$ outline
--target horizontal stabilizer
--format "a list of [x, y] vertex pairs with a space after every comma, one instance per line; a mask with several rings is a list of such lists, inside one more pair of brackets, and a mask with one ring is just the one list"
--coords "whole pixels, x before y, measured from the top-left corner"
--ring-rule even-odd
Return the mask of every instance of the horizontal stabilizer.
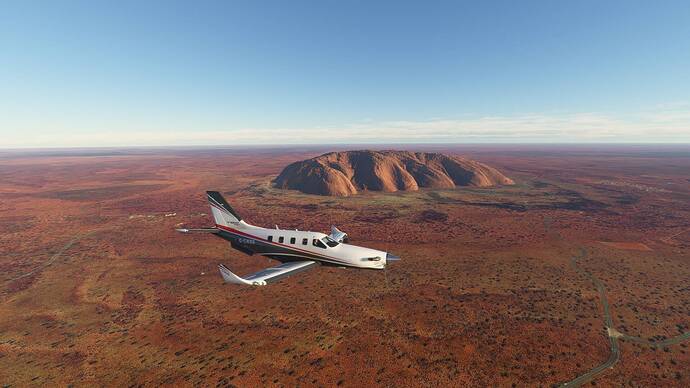
[[275, 267], [269, 268], [247, 276], [244, 278], [238, 276], [230, 271], [227, 267], [222, 264], [219, 265], [220, 272], [225, 282], [229, 283], [247, 285], [262, 286], [271, 283], [295, 273], [303, 271], [317, 265], [318, 263], [314, 261], [298, 261], [284, 263]]
[[220, 231], [216, 228], [199, 228], [193, 229], [183, 228], [179, 228], [175, 231], [182, 233], [217, 233]]

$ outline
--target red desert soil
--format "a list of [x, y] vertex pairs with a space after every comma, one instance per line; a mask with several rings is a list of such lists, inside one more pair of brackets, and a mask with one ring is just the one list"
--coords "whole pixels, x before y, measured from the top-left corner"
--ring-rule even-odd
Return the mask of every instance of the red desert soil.
[[643, 243], [633, 242], [610, 242], [600, 241], [601, 244], [611, 247], [619, 249], [628, 250], [647, 251], [651, 251], [653, 250]]
[[[647, 340], [671, 339], [690, 329], [690, 180], [690, 150], [622, 147], [475, 146], [418, 147], [414, 149], [484, 161], [517, 181], [515, 185], [366, 193], [345, 197], [311, 195], [273, 188], [270, 183], [287, 164], [324, 154], [333, 149], [303, 147], [275, 148], [85, 150], [0, 153], [0, 386], [54, 386], [421, 387], [550, 387], [583, 374], [607, 361], [611, 352], [599, 291], [587, 274], [595, 275], [605, 287], [615, 330]], [[353, 244], [387, 250], [403, 258], [381, 272], [320, 266], [260, 289], [224, 284], [216, 268], [221, 262], [242, 276], [279, 263], [233, 250], [225, 242], [211, 235], [179, 235], [175, 226], [201, 227], [213, 225], [204, 191], [217, 189], [249, 223], [327, 232], [332, 224], [348, 233]], [[620, 338], [621, 358], [594, 380], [597, 386], [690, 387], [690, 340], [658, 348]], [[596, 241], [646, 242], [654, 251], [621, 250]], [[577, 257], [581, 272], [572, 267], [572, 257]]]
[[338, 196], [347, 196], [356, 194], [361, 191], [382, 191], [386, 192], [407, 191], [417, 191], [420, 187], [431, 188], [453, 188], [457, 186], [485, 187], [499, 185], [510, 185], [515, 183], [494, 168], [472, 160], [435, 153], [399, 151], [379, 151], [361, 150], [359, 151], [331, 152], [314, 158], [293, 163], [286, 167], [274, 182], [276, 187], [286, 189], [294, 189], [311, 194]]

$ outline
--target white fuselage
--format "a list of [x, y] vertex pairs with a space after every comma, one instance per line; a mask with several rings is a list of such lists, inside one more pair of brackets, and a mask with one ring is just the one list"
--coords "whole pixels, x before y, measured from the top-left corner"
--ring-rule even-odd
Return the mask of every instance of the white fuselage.
[[280, 260], [313, 260], [335, 265], [375, 269], [385, 269], [387, 253], [379, 250], [342, 243], [338, 243], [328, 239], [326, 234], [317, 232], [279, 229], [271, 229], [254, 226], [241, 221], [235, 221], [224, 225], [216, 224], [217, 228], [227, 233], [232, 234], [237, 243], [259, 254]]

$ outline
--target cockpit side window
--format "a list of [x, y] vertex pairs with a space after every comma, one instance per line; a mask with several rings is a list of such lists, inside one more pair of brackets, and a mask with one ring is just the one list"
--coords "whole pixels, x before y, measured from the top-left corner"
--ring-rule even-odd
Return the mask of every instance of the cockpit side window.
[[273, 241], [273, 236], [269, 235], [267, 238], [268, 241]]
[[317, 239], [313, 239], [312, 243], [313, 243], [314, 246], [325, 249], [327, 248], [321, 240]]

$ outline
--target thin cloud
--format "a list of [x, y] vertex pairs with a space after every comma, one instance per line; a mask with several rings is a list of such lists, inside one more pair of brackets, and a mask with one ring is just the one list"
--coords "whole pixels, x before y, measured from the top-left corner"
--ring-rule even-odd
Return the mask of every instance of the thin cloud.
[[354, 143], [427, 143], [450, 142], [466, 143], [489, 142], [511, 143], [608, 142], [654, 142], [658, 143], [681, 142], [690, 142], [690, 104], [671, 104], [640, 112], [635, 115], [617, 116], [591, 112], [568, 114], [532, 114], [509, 116], [489, 116], [472, 118], [450, 119], [379, 121], [368, 120], [341, 126], [327, 126], [301, 129], [287, 128], [251, 128], [208, 130], [198, 130], [194, 128], [133, 131], [129, 130], [103, 130], [75, 134], [68, 137], [56, 131], [47, 133], [33, 132], [30, 137], [20, 134], [11, 134], [4, 139], [8, 147], [118, 146], [189, 145], [279, 144]]

